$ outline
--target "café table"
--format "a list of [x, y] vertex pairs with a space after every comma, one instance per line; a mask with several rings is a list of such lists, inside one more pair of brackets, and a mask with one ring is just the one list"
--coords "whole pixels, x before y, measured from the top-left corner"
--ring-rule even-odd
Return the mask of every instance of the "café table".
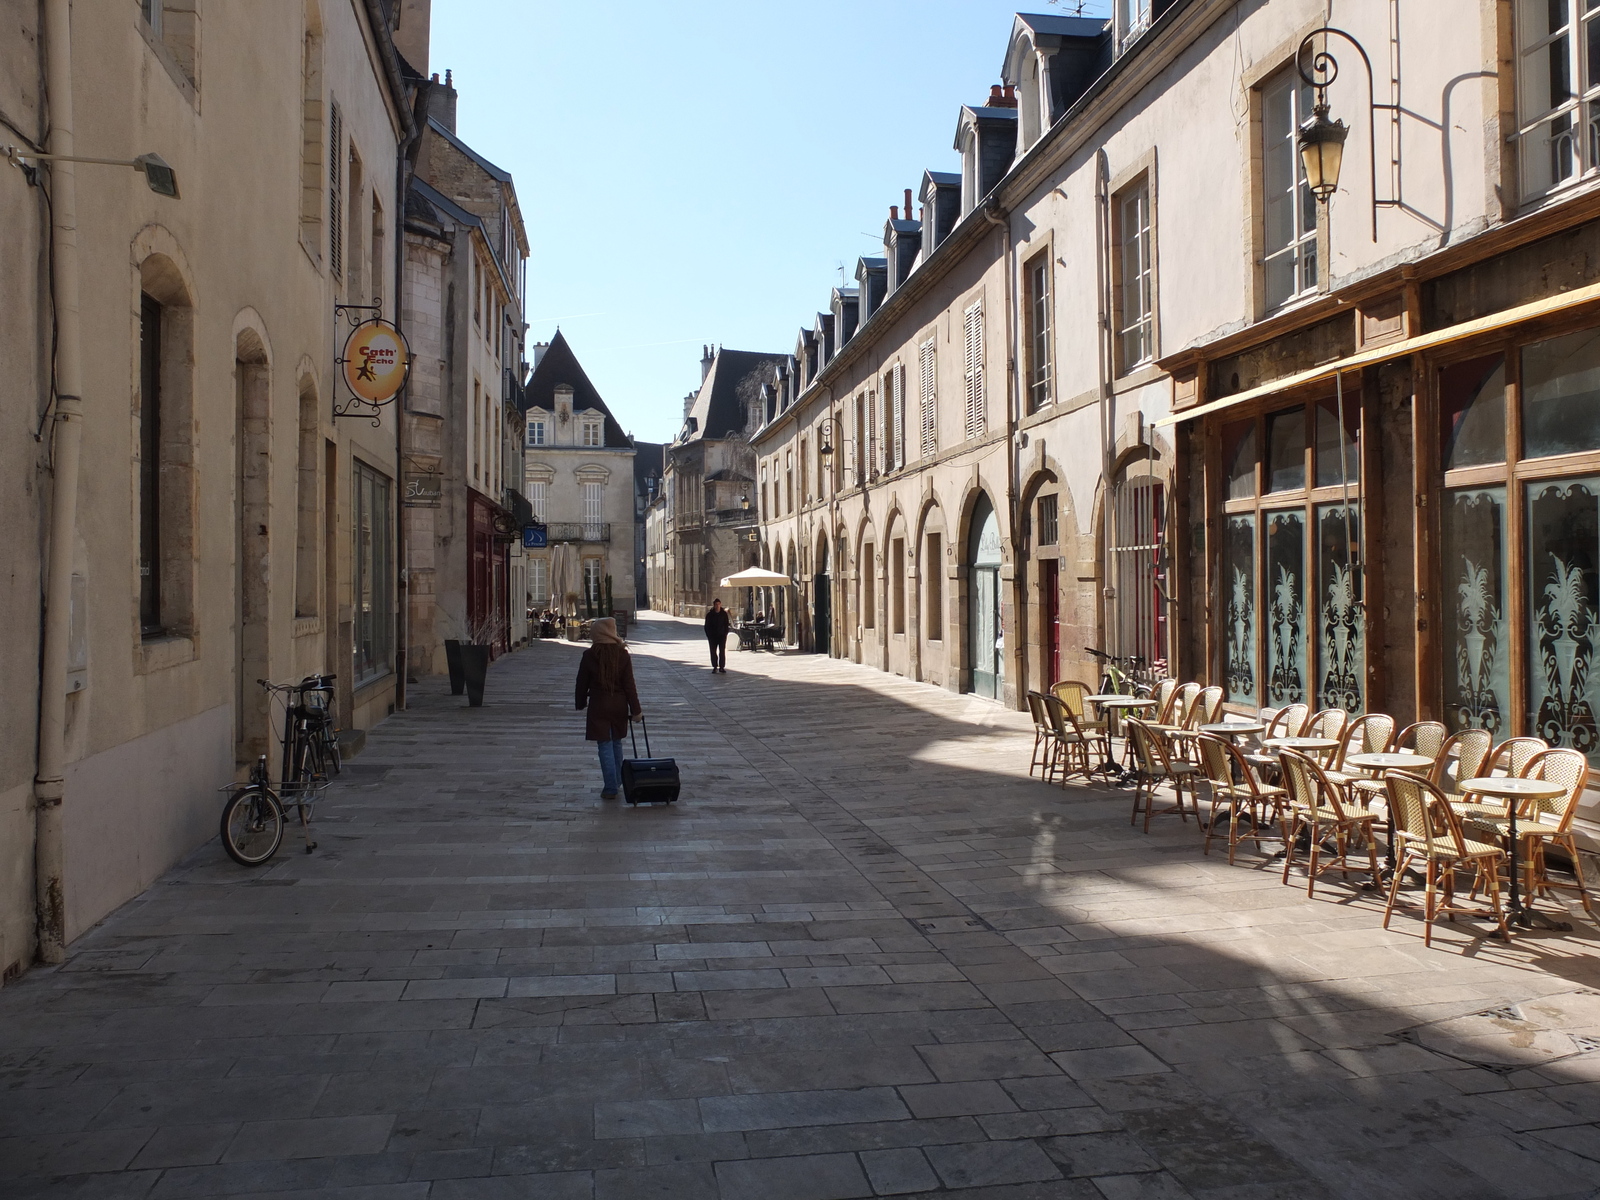
[[1279, 737], [1265, 740], [1262, 744], [1266, 748], [1272, 750], [1290, 749], [1304, 753], [1313, 758], [1336, 750], [1339, 745], [1338, 739], [1311, 737]]
[[1565, 786], [1549, 781], [1506, 776], [1472, 778], [1460, 781], [1455, 785], [1461, 795], [1485, 796], [1506, 801], [1509, 839], [1510, 922], [1526, 928], [1538, 921], [1550, 929], [1570, 930], [1570, 924], [1556, 921], [1522, 904], [1519, 886], [1519, 836], [1517, 828], [1517, 809], [1519, 801], [1535, 799], [1552, 799], [1565, 793]]
[[[1117, 693], [1109, 694], [1093, 694], [1084, 697], [1085, 701], [1094, 704], [1103, 712], [1108, 712], [1119, 716], [1139, 710], [1157, 708], [1157, 703], [1154, 699], [1136, 697]], [[1098, 769], [1108, 776], [1119, 775], [1123, 772], [1123, 768], [1109, 759]], [[1124, 735], [1124, 758], [1130, 753], [1128, 740]], [[1108, 724], [1108, 739], [1111, 732]]]
[[[1406, 751], [1349, 754], [1344, 761], [1346, 766], [1373, 772], [1381, 776], [1392, 770], [1403, 770], [1418, 774], [1427, 774], [1435, 760], [1428, 756]], [[1386, 805], [1387, 817], [1387, 842], [1385, 878], [1391, 878], [1396, 867], [1394, 819], [1392, 810]]]
[[1230, 738], [1257, 735], [1265, 731], [1266, 726], [1258, 722], [1223, 722], [1199, 725], [1197, 732]]

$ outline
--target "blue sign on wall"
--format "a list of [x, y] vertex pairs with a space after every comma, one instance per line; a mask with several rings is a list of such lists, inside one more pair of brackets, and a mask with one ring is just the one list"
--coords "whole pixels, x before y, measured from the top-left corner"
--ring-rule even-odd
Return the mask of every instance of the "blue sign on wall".
[[547, 527], [542, 524], [530, 524], [523, 527], [523, 534], [522, 545], [526, 549], [546, 548], [548, 544], [547, 537]]

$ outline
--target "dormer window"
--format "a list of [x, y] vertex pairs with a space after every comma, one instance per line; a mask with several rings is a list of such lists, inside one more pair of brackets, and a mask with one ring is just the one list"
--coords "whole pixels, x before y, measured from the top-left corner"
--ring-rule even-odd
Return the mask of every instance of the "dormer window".
[[603, 419], [585, 418], [582, 423], [582, 440], [581, 444], [585, 447], [599, 447], [603, 445]]
[[1144, 33], [1151, 24], [1153, 0], [1117, 0], [1116, 14], [1118, 47], [1119, 53], [1125, 51], [1129, 45]]
[[530, 447], [546, 446], [548, 437], [547, 417], [541, 412], [536, 410], [528, 412], [527, 419], [526, 446]]

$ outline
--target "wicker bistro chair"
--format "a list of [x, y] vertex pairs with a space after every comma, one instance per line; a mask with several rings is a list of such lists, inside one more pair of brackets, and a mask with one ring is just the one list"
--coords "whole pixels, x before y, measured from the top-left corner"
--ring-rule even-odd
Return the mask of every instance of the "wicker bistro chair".
[[[1175, 812], [1187, 823], [1184, 801], [1185, 787], [1190, 790], [1190, 805], [1199, 821], [1198, 807], [1194, 798], [1194, 781], [1200, 773], [1199, 765], [1174, 756], [1166, 739], [1148, 723], [1136, 718], [1128, 718], [1127, 723], [1128, 736], [1134, 752], [1133, 780], [1135, 787], [1130, 825], [1137, 823], [1142, 810], [1144, 832], [1148, 833], [1151, 816]], [[1176, 799], [1172, 806], [1159, 810], [1154, 807], [1156, 788], [1163, 783], [1171, 783]]]
[[[1349, 713], [1343, 709], [1331, 708], [1318, 711], [1306, 721], [1303, 736], [1323, 738], [1342, 742], [1342, 735], [1349, 721]], [[1321, 766], [1328, 767], [1337, 753], [1336, 747], [1334, 751], [1318, 752], [1315, 756]]]
[[[1104, 732], [1093, 738], [1080, 727], [1069, 708], [1054, 695], [1044, 694], [1042, 700], [1058, 747], [1055, 765], [1060, 771], [1060, 781], [1063, 787], [1071, 774], [1087, 775], [1091, 767], [1090, 746], [1096, 742], [1106, 744]], [[1109, 758], [1109, 746], [1104, 751]]]
[[[1454, 789], [1457, 781], [1478, 777], [1490, 757], [1492, 738], [1488, 731], [1481, 729], [1466, 729], [1451, 735], [1444, 743], [1429, 775], [1429, 781], [1453, 803], [1459, 805], [1465, 804], [1464, 797]], [[1502, 811], [1504, 806], [1494, 806]]]
[[1210, 787], [1211, 805], [1203, 852], [1208, 856], [1213, 838], [1221, 835], [1223, 804], [1227, 806], [1226, 834], [1229, 864], [1233, 866], [1239, 841], [1253, 841], [1259, 851], [1263, 840], [1282, 842], [1284, 838], [1284, 807], [1287, 797], [1285, 789], [1263, 784], [1235, 745], [1226, 739], [1207, 734], [1199, 734], [1197, 744], [1201, 770]]
[[[1572, 827], [1590, 773], [1584, 753], [1571, 748], [1553, 748], [1535, 754], [1520, 773], [1524, 777], [1561, 783], [1567, 790], [1557, 798], [1524, 800], [1517, 810], [1520, 867], [1523, 873], [1523, 891], [1529, 902], [1558, 889], [1576, 891], [1589, 917], [1595, 918], [1595, 911], [1584, 878]], [[1493, 817], [1477, 813], [1487, 805], [1456, 805], [1454, 810], [1461, 814], [1469, 833], [1480, 831], [1504, 844], [1509, 835], [1509, 822], [1503, 809]], [[1552, 843], [1562, 848], [1572, 862], [1575, 884], [1551, 879], [1546, 867], [1545, 846]]]
[[[1489, 916], [1497, 922], [1500, 937], [1507, 937], [1506, 915], [1500, 900], [1500, 879], [1506, 855], [1498, 846], [1469, 837], [1447, 798], [1435, 785], [1422, 777], [1404, 772], [1390, 772], [1385, 780], [1389, 809], [1394, 814], [1398, 859], [1385, 908], [1383, 926], [1386, 930], [1407, 870], [1418, 863], [1425, 865], [1424, 946], [1431, 946], [1431, 926], [1441, 913], [1452, 922], [1456, 915]], [[1455, 904], [1455, 874], [1465, 869], [1474, 872], [1474, 895], [1480, 886], [1487, 890], [1490, 909], [1468, 908]]]
[[1512, 776], [1521, 776], [1535, 755], [1551, 747], [1544, 739], [1531, 736], [1521, 736], [1508, 739], [1495, 748], [1481, 770], [1481, 775], [1490, 776], [1500, 773]]
[[1064, 680], [1051, 685], [1050, 692], [1063, 702], [1076, 719], [1080, 728], [1087, 732], [1092, 730], [1103, 731], [1108, 727], [1103, 719], [1096, 719], [1093, 714], [1088, 712], [1085, 697], [1094, 694], [1093, 689], [1087, 684], [1080, 681]]
[[[1262, 742], [1275, 738], [1301, 735], [1310, 708], [1302, 703], [1294, 703], [1276, 711], [1266, 722], [1266, 728], [1261, 737]], [[1263, 776], [1276, 776], [1279, 768], [1278, 758], [1275, 752], [1265, 749], [1247, 753], [1246, 759]]]
[[[1446, 727], [1441, 722], [1425, 721], [1414, 723], [1404, 728], [1392, 741], [1390, 748], [1396, 751], [1410, 750], [1437, 761], [1445, 742], [1447, 734]], [[1349, 786], [1354, 801], [1377, 813], [1386, 814], [1387, 792], [1382, 778], [1367, 779], [1355, 778]]]
[[1177, 680], [1169, 677], [1161, 680], [1154, 687], [1151, 698], [1156, 701], [1155, 716], [1155, 724], [1171, 720], [1175, 696], [1179, 686]]
[[1355, 719], [1347, 724], [1340, 738], [1340, 745], [1332, 759], [1327, 773], [1330, 780], [1351, 795], [1355, 781], [1371, 779], [1370, 773], [1346, 769], [1346, 760], [1350, 754], [1379, 753], [1388, 750], [1395, 728], [1394, 719], [1386, 714], [1366, 714]]
[[[1286, 851], [1283, 878], [1285, 885], [1296, 856], [1296, 840], [1303, 831], [1309, 836], [1308, 897], [1313, 895], [1317, 877], [1329, 871], [1339, 870], [1347, 879], [1352, 871], [1368, 873], [1374, 887], [1380, 885], [1373, 826], [1375, 814], [1348, 804], [1315, 759], [1288, 749], [1280, 751], [1280, 765], [1287, 793], [1285, 832]], [[1362, 843], [1367, 848], [1368, 867], [1352, 866], [1348, 855]], [[1332, 837], [1335, 851], [1324, 861], [1323, 841]]]
[[1035, 731], [1035, 741], [1029, 771], [1030, 778], [1036, 769], [1042, 769], [1043, 776], [1048, 778], [1053, 765], [1056, 746], [1054, 731], [1045, 708], [1043, 694], [1030, 689], [1027, 693], [1027, 700]]

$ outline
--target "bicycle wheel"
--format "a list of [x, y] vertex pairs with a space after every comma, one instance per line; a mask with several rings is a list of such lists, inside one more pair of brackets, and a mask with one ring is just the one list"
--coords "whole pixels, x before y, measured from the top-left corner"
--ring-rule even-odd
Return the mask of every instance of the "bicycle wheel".
[[239, 864], [249, 866], [259, 865], [271, 859], [280, 847], [284, 832], [284, 820], [281, 808], [271, 791], [253, 784], [236, 791], [225, 805], [221, 821], [221, 838], [226, 852]]

